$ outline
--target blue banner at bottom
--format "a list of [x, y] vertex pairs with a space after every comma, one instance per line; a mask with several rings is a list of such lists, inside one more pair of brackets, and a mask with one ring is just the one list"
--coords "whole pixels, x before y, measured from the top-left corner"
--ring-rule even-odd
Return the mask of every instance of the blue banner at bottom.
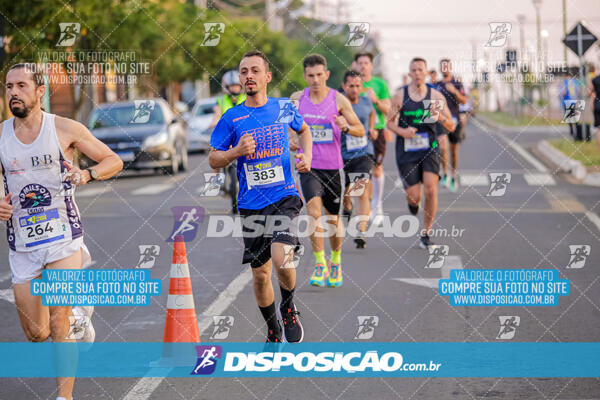
[[4, 361], [0, 366], [0, 377], [48, 377], [65, 376], [88, 377], [236, 377], [600, 377], [600, 343], [381, 343], [331, 343], [325, 342], [289, 344], [237, 343], [105, 343], [83, 344], [59, 343], [6, 343], [0, 343], [0, 351]]

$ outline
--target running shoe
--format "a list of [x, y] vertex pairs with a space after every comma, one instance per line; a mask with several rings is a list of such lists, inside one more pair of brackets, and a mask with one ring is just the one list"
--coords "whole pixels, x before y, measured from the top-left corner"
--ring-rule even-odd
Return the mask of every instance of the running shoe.
[[420, 207], [420, 203], [415, 205], [413, 205], [409, 203], [408, 206], [409, 210], [412, 215], [417, 215], [419, 211]]
[[450, 180], [448, 179], [448, 175], [445, 174], [441, 179], [440, 182], [440, 186], [445, 186], [443, 187], [449, 188], [450, 184]]
[[419, 246], [424, 249], [425, 249], [434, 244], [431, 240], [429, 236], [430, 235], [425, 234], [420, 236], [420, 241]]
[[366, 241], [363, 236], [360, 236], [354, 239], [354, 240], [357, 249], [362, 249], [366, 248]]
[[304, 332], [303, 327], [299, 319], [300, 315], [295, 306], [282, 310], [280, 305], [278, 309], [280, 314], [281, 319], [283, 322], [283, 338], [286, 342], [293, 343], [302, 342], [304, 336]]
[[383, 225], [384, 217], [382, 209], [377, 209], [376, 211], [374, 210], [371, 214], [371, 220], [372, 224], [379, 227]]
[[458, 186], [458, 182], [456, 178], [454, 176], [452, 179], [451, 177], [449, 188], [450, 192], [454, 193], [457, 192]]
[[341, 286], [343, 282], [342, 269], [341, 264], [338, 264], [330, 263], [330, 275], [327, 281], [327, 286], [330, 287], [339, 287]]
[[72, 336], [80, 342], [89, 343], [93, 343], [95, 339], [95, 330], [91, 321], [91, 318], [94, 311], [94, 306], [74, 306], [72, 310], [74, 318], [74, 322], [72, 328]]
[[326, 265], [324, 264], [316, 264], [315, 269], [310, 279], [310, 284], [314, 286], [324, 287], [328, 276], [328, 270]]

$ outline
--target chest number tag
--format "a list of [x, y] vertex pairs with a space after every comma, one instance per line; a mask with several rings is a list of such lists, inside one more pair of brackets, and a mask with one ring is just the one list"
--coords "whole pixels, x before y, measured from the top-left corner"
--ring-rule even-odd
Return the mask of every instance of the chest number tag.
[[310, 125], [312, 135], [313, 143], [333, 143], [333, 130], [331, 124], [326, 123], [324, 124], [314, 124]]
[[281, 159], [280, 157], [265, 160], [261, 160], [251, 163], [245, 163], [244, 166], [247, 184], [249, 189], [256, 187], [265, 188], [285, 184], [285, 179]]
[[415, 151], [427, 150], [430, 146], [429, 141], [429, 136], [427, 132], [421, 133], [416, 133], [416, 137], [408, 139], [404, 138], [404, 149], [406, 152]]
[[65, 235], [66, 226], [60, 223], [59, 213], [57, 209], [51, 209], [43, 212], [19, 218], [19, 230], [22, 240], [26, 247], [32, 247], [46, 243], [57, 241], [65, 238], [64, 233]]

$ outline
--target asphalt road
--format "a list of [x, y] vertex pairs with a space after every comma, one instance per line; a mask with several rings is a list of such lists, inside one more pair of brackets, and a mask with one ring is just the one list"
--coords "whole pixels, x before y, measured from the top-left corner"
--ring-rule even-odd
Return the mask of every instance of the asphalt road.
[[[500, 134], [475, 121], [468, 126], [467, 138], [460, 150], [461, 186], [456, 194], [441, 188], [434, 243], [449, 245], [449, 256], [443, 269], [425, 269], [428, 253], [417, 247], [418, 237], [396, 238], [377, 236], [369, 240], [367, 250], [356, 250], [351, 239], [343, 241], [344, 286], [338, 289], [315, 288], [308, 285], [313, 259], [309, 248], [298, 269], [296, 305], [302, 314], [306, 341], [356, 341], [359, 316], [375, 316], [379, 319], [370, 341], [429, 342], [499, 342], [500, 316], [520, 316], [513, 342], [595, 342], [600, 340], [600, 275], [595, 267], [600, 263], [598, 248], [600, 227], [593, 217], [600, 214], [598, 189], [573, 184], [549, 167], [527, 156], [527, 148], [543, 137], [561, 135], [561, 130]], [[94, 183], [79, 190], [77, 198], [95, 268], [135, 267], [139, 257], [138, 245], [158, 244], [162, 250], [152, 270], [152, 277], [162, 279], [165, 291], [146, 308], [97, 307], [93, 319], [98, 342], [162, 341], [172, 249], [165, 241], [173, 226], [171, 207], [201, 205], [208, 214], [227, 214], [229, 200], [222, 197], [200, 197], [197, 192], [205, 180], [201, 173], [210, 171], [205, 155], [191, 155], [189, 172], [175, 176], [134, 174], [106, 183]], [[477, 398], [530, 399], [600, 399], [600, 379], [491, 378], [317, 379], [265, 379], [171, 378], [154, 380], [91, 378], [76, 380], [74, 399], [366, 399], [473, 399]], [[206, 224], [202, 224], [197, 238], [187, 245], [196, 308], [204, 342], [210, 340], [214, 312], [235, 318], [226, 341], [264, 342], [265, 330], [253, 296], [247, 267], [240, 265], [242, 246], [241, 238], [206, 238]], [[571, 292], [554, 307], [454, 307], [429, 286], [450, 268], [558, 268], [562, 277], [571, 281]], [[54, 399], [56, 395], [53, 379], [0, 379], [0, 400]], [[0, 269], [0, 341], [25, 341], [11, 295], [7, 261]], [[408, 213], [394, 161], [394, 144], [388, 144], [384, 209], [391, 219]], [[592, 245], [592, 250], [583, 269], [566, 269], [570, 258], [569, 245]], [[511, 173], [511, 180], [503, 197], [486, 196], [490, 188], [488, 173]], [[0, 259], [8, 260], [5, 241], [0, 242]], [[232, 295], [226, 300], [216, 300], [223, 291]], [[513, 140], [523, 146], [508, 145]]]

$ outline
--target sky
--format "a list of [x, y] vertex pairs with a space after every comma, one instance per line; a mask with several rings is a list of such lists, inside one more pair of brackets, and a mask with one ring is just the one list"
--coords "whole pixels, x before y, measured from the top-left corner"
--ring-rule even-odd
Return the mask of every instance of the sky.
[[[513, 27], [506, 46], [520, 48], [520, 28], [517, 15], [526, 15], [523, 27], [525, 48], [529, 48], [532, 58], [537, 53], [536, 24], [535, 9], [532, 0], [462, 0], [458, 1], [422, 0], [345, 0], [352, 22], [370, 22], [370, 34], [376, 34], [382, 54], [383, 75], [387, 78], [392, 89], [402, 84], [402, 75], [408, 72], [408, 62], [415, 56], [420, 56], [428, 60], [428, 67], [437, 69], [441, 58], [450, 57], [455, 63], [455, 71], [467, 81], [472, 79], [471, 67], [474, 52], [477, 59], [488, 60], [489, 65], [495, 65], [495, 60], [504, 58], [506, 48], [485, 48], [490, 35], [489, 22], [510, 22]], [[547, 31], [547, 61], [559, 63], [564, 60], [563, 49], [562, 0], [542, 0], [540, 8], [541, 29]], [[600, 0], [567, 0], [567, 31], [571, 30], [579, 20], [583, 20], [588, 28], [600, 39]], [[597, 42], [586, 54], [586, 59], [600, 67], [600, 49]], [[577, 57], [568, 50], [568, 65], [577, 65]]]

